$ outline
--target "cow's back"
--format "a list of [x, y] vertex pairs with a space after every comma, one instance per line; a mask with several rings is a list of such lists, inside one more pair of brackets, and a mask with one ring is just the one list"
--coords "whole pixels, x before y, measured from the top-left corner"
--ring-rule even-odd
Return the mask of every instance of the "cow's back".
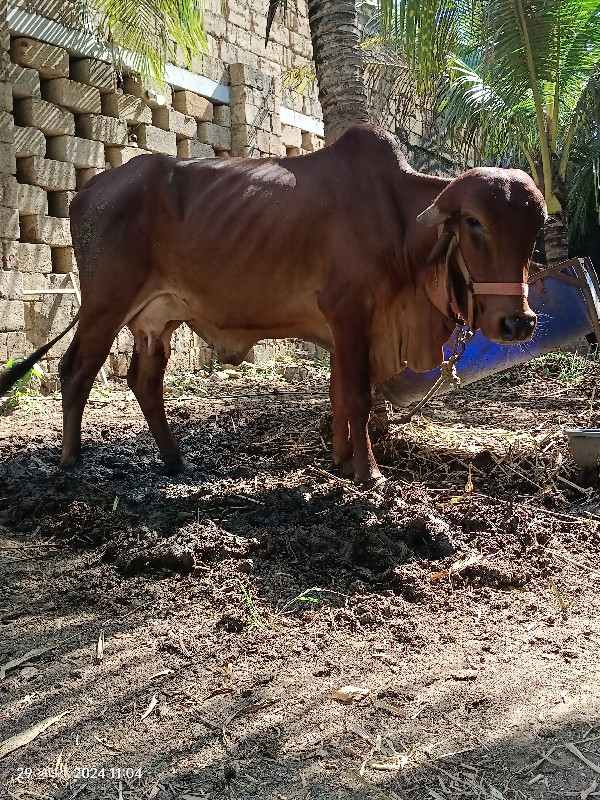
[[394, 176], [409, 169], [391, 136], [369, 126], [357, 126], [326, 149], [303, 157], [275, 159], [180, 159], [163, 156], [142, 156], [93, 178], [75, 199], [72, 208], [73, 241], [81, 274], [82, 294], [102, 303], [114, 302], [115, 287], [120, 286], [124, 323], [155, 296], [166, 295], [193, 308], [193, 323], [200, 332], [230, 330], [250, 331], [249, 338], [298, 336], [325, 344], [329, 334], [318, 303], [326, 289], [359, 297], [388, 279], [382, 255], [390, 249], [385, 236], [402, 234], [393, 201]]
[[[365, 236], [378, 227], [377, 216], [387, 213], [395, 172], [411, 170], [391, 135], [366, 124], [351, 129], [333, 145], [315, 153], [295, 158], [269, 159], [181, 159], [157, 155], [143, 155], [91, 179], [72, 202], [71, 220], [75, 250], [93, 261], [93, 253], [107, 241], [137, 253], [144, 252], [157, 269], [167, 261], [192, 261], [209, 273], [226, 269], [232, 280], [238, 280], [239, 272], [269, 262], [274, 266], [301, 261], [306, 265], [319, 254], [328, 260], [331, 248], [349, 244], [354, 235], [365, 246]], [[340, 226], [344, 229], [344, 243], [337, 240]]]

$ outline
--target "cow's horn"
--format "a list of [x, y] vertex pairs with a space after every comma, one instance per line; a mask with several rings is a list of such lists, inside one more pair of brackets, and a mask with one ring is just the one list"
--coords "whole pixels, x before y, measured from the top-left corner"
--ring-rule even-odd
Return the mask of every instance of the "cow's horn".
[[435, 203], [427, 208], [416, 217], [416, 220], [423, 225], [429, 227], [444, 223], [450, 216], [449, 214], [445, 214], [441, 212]]

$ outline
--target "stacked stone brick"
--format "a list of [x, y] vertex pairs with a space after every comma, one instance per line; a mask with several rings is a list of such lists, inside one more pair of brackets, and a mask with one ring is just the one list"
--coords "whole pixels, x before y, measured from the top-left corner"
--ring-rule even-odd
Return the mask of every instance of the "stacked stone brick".
[[[249, 0], [227, 3], [225, 10], [220, 0], [207, 0], [205, 18], [208, 44], [217, 72], [220, 65], [240, 63], [269, 74], [277, 74], [301, 66], [311, 59], [312, 53], [306, 6], [302, 1], [289, 4], [289, 11], [280, 10], [276, 15], [269, 41], [265, 47], [266, 13], [267, 6], [263, 0]], [[205, 65], [199, 71], [210, 77]]]
[[[318, 149], [323, 143], [318, 136], [281, 123], [281, 70], [311, 56], [305, 16], [289, 15], [274, 26], [271, 44], [264, 50], [264, 6], [256, 0], [243, 5], [232, 3], [223, 17], [218, 0], [206, 12], [212, 55], [193, 64], [196, 72], [230, 87], [230, 105], [218, 104], [198, 93], [129, 76], [118, 76], [113, 65], [25, 36], [10, 36], [4, 11], [0, 11], [0, 53], [2, 65], [0, 92], [0, 366], [10, 357], [22, 356], [63, 329], [77, 311], [76, 295], [57, 292], [72, 287], [70, 273], [77, 273], [69, 226], [69, 208], [74, 196], [91, 177], [106, 169], [116, 168], [143, 153], [159, 153], [186, 158], [223, 156], [293, 156]], [[193, 369], [207, 363], [212, 356], [208, 346], [184, 325], [173, 335], [173, 363]], [[128, 330], [120, 332], [107, 365], [110, 372], [125, 375], [132, 344]], [[45, 367], [50, 373], [57, 372], [58, 360], [70, 342], [70, 335], [51, 351]], [[58, 4], [41, 1], [35, 12], [53, 17]], [[299, 100], [294, 110], [319, 112], [318, 108]]]
[[23, 279], [22, 272], [17, 269], [17, 250], [14, 244], [19, 240], [20, 231], [18, 205], [19, 199], [16, 177], [15, 128], [13, 114], [13, 92], [11, 80], [10, 43], [10, 35], [5, 14], [0, 17], [0, 63], [1, 69], [0, 100], [0, 245], [2, 252], [0, 279], [0, 362], [5, 361], [12, 355], [21, 355], [26, 348], [24, 306], [22, 301]]
[[281, 80], [266, 74], [245, 64], [235, 64], [230, 67], [231, 119], [232, 145], [236, 154], [249, 157], [265, 155], [280, 156], [285, 155], [285, 148], [281, 139], [280, 107], [281, 103]]

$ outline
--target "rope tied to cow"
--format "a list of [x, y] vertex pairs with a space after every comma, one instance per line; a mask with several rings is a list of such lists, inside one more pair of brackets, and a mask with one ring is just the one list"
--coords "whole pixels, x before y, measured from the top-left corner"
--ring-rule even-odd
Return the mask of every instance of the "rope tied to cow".
[[400, 416], [397, 420], [401, 425], [411, 421], [412, 417], [422, 409], [444, 386], [449, 385], [456, 387], [460, 385], [460, 379], [456, 370], [456, 364], [465, 352], [467, 342], [473, 335], [473, 331], [463, 322], [457, 326], [453, 350], [449, 358], [442, 363], [440, 376], [436, 382], [414, 408]]

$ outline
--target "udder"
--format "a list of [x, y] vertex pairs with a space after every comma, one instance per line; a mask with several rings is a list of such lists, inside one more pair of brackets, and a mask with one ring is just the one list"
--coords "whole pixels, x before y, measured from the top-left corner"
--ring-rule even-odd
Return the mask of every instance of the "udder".
[[145, 347], [149, 356], [154, 353], [157, 342], [161, 342], [166, 357], [170, 357], [170, 347], [171, 335], [181, 322], [193, 317], [193, 310], [184, 302], [170, 294], [164, 294], [150, 300], [127, 324], [134, 337], [135, 347], [138, 353]]

